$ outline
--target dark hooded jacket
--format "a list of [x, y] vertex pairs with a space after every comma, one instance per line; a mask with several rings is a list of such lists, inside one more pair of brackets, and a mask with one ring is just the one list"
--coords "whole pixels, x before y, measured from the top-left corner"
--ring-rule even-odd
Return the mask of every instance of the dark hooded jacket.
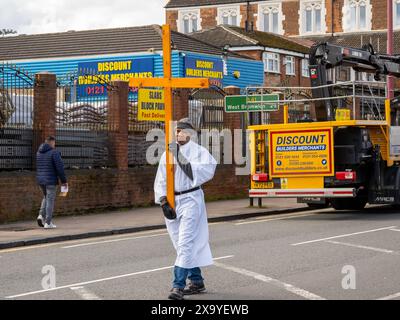
[[39, 147], [36, 158], [37, 176], [37, 183], [40, 185], [57, 185], [60, 179], [62, 184], [68, 183], [64, 171], [64, 166], [62, 161], [60, 152], [54, 149], [48, 144], [43, 144]]

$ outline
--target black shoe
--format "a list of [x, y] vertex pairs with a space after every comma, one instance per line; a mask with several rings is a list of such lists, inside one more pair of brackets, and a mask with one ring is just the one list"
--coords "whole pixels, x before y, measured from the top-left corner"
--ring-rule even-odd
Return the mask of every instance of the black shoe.
[[199, 293], [205, 292], [206, 289], [204, 283], [198, 284], [192, 283], [190, 282], [183, 291], [183, 294], [186, 295], [201, 294]]
[[168, 299], [175, 300], [184, 300], [184, 298], [183, 289], [177, 288], [173, 288], [171, 291], [171, 292], [168, 297]]

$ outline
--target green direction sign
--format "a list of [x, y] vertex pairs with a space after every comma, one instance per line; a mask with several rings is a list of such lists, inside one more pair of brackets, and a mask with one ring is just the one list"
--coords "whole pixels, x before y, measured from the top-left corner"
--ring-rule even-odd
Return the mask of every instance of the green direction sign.
[[255, 95], [247, 96], [243, 95], [237, 96], [225, 96], [225, 112], [229, 113], [240, 112], [250, 112], [273, 111], [278, 111], [278, 103], [267, 103], [272, 102], [279, 101], [279, 95], [275, 94], [269, 94], [267, 95]]

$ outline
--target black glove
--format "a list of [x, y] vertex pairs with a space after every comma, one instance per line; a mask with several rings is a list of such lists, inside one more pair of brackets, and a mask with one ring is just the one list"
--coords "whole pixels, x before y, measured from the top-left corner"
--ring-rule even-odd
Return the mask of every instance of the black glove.
[[170, 206], [166, 198], [167, 197], [163, 197], [160, 202], [161, 202], [161, 207], [163, 211], [164, 217], [170, 220], [173, 220], [177, 218], [176, 213], [174, 209]]

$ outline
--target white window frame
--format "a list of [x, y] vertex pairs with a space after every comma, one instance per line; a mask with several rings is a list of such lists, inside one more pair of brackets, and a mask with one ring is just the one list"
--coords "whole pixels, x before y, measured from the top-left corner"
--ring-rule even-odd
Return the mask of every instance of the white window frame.
[[[325, 0], [300, 0], [299, 22], [300, 30], [300, 34], [302, 35], [321, 34], [325, 34], [327, 30], [326, 21], [326, 15]], [[310, 9], [312, 13], [312, 26], [311, 31], [307, 31], [307, 26], [306, 13], [307, 9]], [[321, 18], [320, 16], [321, 21], [320, 30], [317, 29], [316, 22], [316, 9], [320, 9], [321, 13]]]
[[[217, 15], [216, 19], [217, 21], [217, 25], [225, 24], [224, 23], [224, 17], [228, 17], [228, 25], [231, 25], [240, 27], [242, 18], [242, 16], [240, 13], [240, 6], [221, 6], [217, 8]], [[235, 16], [236, 18], [236, 24], [232, 24], [232, 17]]]
[[286, 56], [285, 59], [285, 65], [286, 75], [293, 76], [297, 75], [296, 74], [296, 61], [295, 57], [291, 56]]
[[302, 77], [307, 78], [311, 77], [309, 75], [309, 60], [307, 59], [302, 59], [301, 61], [302, 73]]
[[[397, 21], [397, 6], [399, 6], [399, 11], [400, 9], [400, 0], [394, 0], [393, 3], [393, 24], [394, 28], [399, 29], [400, 27], [400, 15], [399, 13], [399, 18]], [[400, 11], [399, 12], [400, 14]]]
[[[345, 0], [344, 5], [342, 10], [343, 18], [343, 28], [344, 32], [370, 31], [371, 31], [372, 27], [372, 6], [370, 0]], [[366, 17], [365, 26], [361, 28], [360, 11], [360, 7], [365, 4], [366, 13]], [[354, 6], [356, 9], [356, 19], [355, 24], [352, 20], [352, 9]]]
[[[283, 35], [284, 34], [283, 25], [283, 21], [285, 20], [285, 16], [283, 15], [282, 6], [282, 1], [274, 1], [272, 2], [264, 2], [259, 4], [258, 7], [257, 23], [257, 27], [259, 31], [263, 31], [275, 33], [279, 34]], [[275, 32], [273, 30], [273, 21], [272, 16], [273, 16], [272, 12], [277, 12], [278, 14], [278, 22], [277, 31]], [[270, 14], [270, 19], [268, 29], [267, 31], [265, 24], [264, 26], [264, 17], [266, 14]]]
[[[271, 52], [264, 52], [263, 55], [264, 68], [264, 72], [280, 74], [280, 54]], [[276, 70], [272, 69], [269, 68], [269, 61], [272, 60], [276, 62], [277, 62], [277, 68]]]
[[200, 13], [200, 9], [192, 9], [190, 10], [179, 10], [178, 13], [178, 21], [177, 19], [178, 32], [185, 33], [185, 28], [184, 24], [185, 18], [189, 18], [189, 33], [193, 32], [193, 24], [194, 16], [197, 20], [196, 31], [202, 30], [201, 29], [201, 23], [202, 21]]

